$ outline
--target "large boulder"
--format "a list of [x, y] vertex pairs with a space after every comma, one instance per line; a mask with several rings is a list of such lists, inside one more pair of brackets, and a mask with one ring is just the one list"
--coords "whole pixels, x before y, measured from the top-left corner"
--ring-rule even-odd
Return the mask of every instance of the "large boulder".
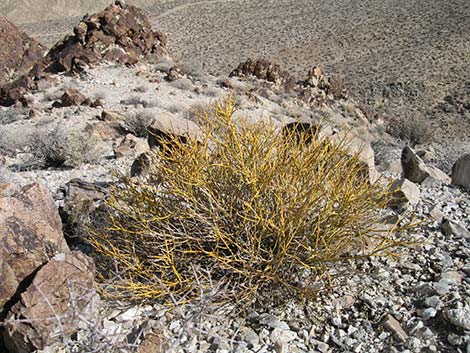
[[1, 245], [0, 250], [0, 310], [6, 310], [5, 305], [17, 294], [23, 290], [31, 276], [55, 254], [69, 252], [68, 247], [62, 233], [62, 224], [53, 199], [46, 188], [38, 184], [33, 184], [20, 188], [10, 184], [1, 184], [0, 189], [0, 241]]
[[29, 287], [21, 294], [21, 298], [11, 309], [7, 317], [3, 337], [4, 343], [10, 353], [28, 353], [68, 339], [73, 334], [77, 332], [81, 324], [92, 321], [98, 313], [99, 305], [99, 297], [93, 289], [95, 268], [92, 260], [80, 252], [59, 254], [54, 257], [38, 271]]
[[177, 139], [185, 144], [188, 139], [194, 139], [201, 142], [203, 141], [203, 133], [199, 126], [193, 122], [176, 115], [168, 114], [162, 114], [155, 118], [154, 122], [147, 128], [148, 132], [148, 143], [150, 148], [161, 147], [161, 140], [170, 141]]
[[470, 189], [470, 153], [464, 155], [457, 160], [454, 164], [452, 168], [452, 184], [462, 186], [466, 188]]
[[26, 73], [38, 62], [42, 59], [45, 49], [42, 45], [24, 33], [16, 26], [3, 16], [0, 16], [0, 85], [1, 85]]
[[59, 72], [75, 70], [79, 71], [88, 65], [92, 65], [105, 61], [114, 62], [122, 64], [134, 64], [144, 57], [151, 58], [156, 60], [161, 59], [170, 60], [166, 47], [166, 39], [163, 33], [153, 30], [151, 25], [143, 11], [131, 5], [127, 5], [122, 1], [116, 1], [104, 10], [95, 14], [85, 16], [79, 24], [74, 27], [74, 33], [67, 36], [50, 50], [47, 56], [48, 66], [47, 70], [53, 72]]
[[371, 183], [374, 183], [379, 180], [380, 174], [377, 170], [375, 166], [375, 154], [369, 141], [363, 139], [357, 135], [352, 133], [338, 132], [330, 137], [331, 142], [343, 147], [346, 148], [347, 152], [352, 156], [356, 156], [362, 163], [364, 167], [363, 170], [364, 177], [368, 178]]

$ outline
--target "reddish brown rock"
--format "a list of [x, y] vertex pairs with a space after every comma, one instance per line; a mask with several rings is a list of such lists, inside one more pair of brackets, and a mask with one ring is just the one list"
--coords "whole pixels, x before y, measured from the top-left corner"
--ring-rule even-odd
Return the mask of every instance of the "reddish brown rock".
[[12, 23], [4, 17], [0, 15], [0, 85], [17, 78], [31, 70], [35, 64], [41, 60], [45, 51], [44, 47], [21, 31]]
[[87, 99], [88, 98], [76, 89], [69, 88], [71, 89], [66, 89], [59, 102], [54, 102], [54, 106], [60, 107], [75, 106], [83, 105], [86, 101]]
[[74, 33], [66, 37], [52, 48], [47, 55], [48, 65], [48, 71], [55, 72], [69, 71], [73, 70], [80, 71], [84, 67], [98, 63], [104, 60], [124, 64], [135, 64], [140, 58], [156, 56], [163, 58], [170, 58], [166, 49], [166, 37], [160, 32], [154, 31], [144, 12], [133, 6], [124, 4], [120, 1], [115, 1], [115, 3], [104, 10], [91, 16], [85, 16], [82, 20], [74, 29]]
[[239, 64], [237, 68], [230, 73], [230, 77], [236, 76], [238, 77], [253, 76], [259, 79], [264, 80], [278, 84], [286, 83], [292, 80], [290, 76], [286, 71], [282, 70], [280, 66], [267, 60], [261, 59], [256, 61], [248, 60]]
[[27, 278], [48, 261], [48, 259], [58, 253], [68, 252], [69, 250], [62, 233], [62, 223], [52, 197], [44, 187], [38, 184], [33, 184], [20, 188], [10, 184], [1, 184], [0, 189], [0, 241], [1, 245], [0, 250], [0, 309], [16, 294], [21, 292]]
[[31, 352], [64, 340], [77, 331], [81, 322], [91, 321], [98, 313], [99, 305], [99, 298], [93, 289], [95, 268], [91, 259], [79, 252], [63, 254], [58, 254], [39, 270], [27, 290], [21, 294], [21, 298], [11, 309], [6, 320], [5, 330], [3, 334], [4, 342], [9, 352], [22, 353]]

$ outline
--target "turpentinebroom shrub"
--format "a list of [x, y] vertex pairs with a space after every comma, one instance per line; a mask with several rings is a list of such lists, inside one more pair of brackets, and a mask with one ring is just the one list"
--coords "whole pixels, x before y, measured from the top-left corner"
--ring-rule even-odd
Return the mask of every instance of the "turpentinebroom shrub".
[[357, 157], [349, 155], [345, 145], [316, 140], [295, 131], [283, 132], [268, 123], [250, 124], [245, 121], [233, 122], [234, 102], [230, 98], [215, 104], [212, 116], [205, 115], [204, 136], [197, 141], [182, 139], [162, 140], [162, 147], [153, 154], [150, 174], [146, 180], [127, 180], [114, 188], [107, 202], [106, 225], [97, 226], [90, 230], [90, 241], [101, 259], [102, 273], [105, 278], [115, 278], [108, 294], [137, 300], [184, 296], [200, 294], [192, 288], [203, 291], [223, 282], [228, 293], [225, 299], [256, 294], [270, 286], [304, 294], [311, 294], [321, 279], [335, 264], [361, 257], [390, 254], [399, 243], [391, 233], [379, 225], [382, 210], [389, 200], [389, 193], [380, 184], [371, 184], [364, 176], [364, 165]]

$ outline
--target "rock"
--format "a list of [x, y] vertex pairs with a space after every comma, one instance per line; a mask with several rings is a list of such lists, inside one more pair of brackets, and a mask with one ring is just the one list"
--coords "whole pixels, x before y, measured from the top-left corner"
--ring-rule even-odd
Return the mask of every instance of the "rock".
[[455, 346], [461, 345], [463, 342], [463, 338], [460, 336], [456, 334], [452, 333], [450, 333], [447, 337], [448, 342], [452, 345]]
[[61, 97], [60, 100], [53, 103], [53, 107], [59, 108], [60, 107], [78, 106], [83, 105], [87, 100], [86, 96], [81, 93], [76, 89], [69, 88], [68, 90], [67, 88]]
[[21, 299], [11, 309], [7, 317], [4, 335], [4, 342], [9, 351], [13, 353], [26, 353], [38, 349], [42, 349], [49, 345], [67, 338], [78, 330], [81, 320], [90, 321], [97, 315], [99, 307], [99, 297], [94, 290], [94, 278], [95, 268], [92, 260], [80, 252], [75, 252], [64, 254], [58, 254], [39, 270], [27, 290], [21, 294]]
[[415, 153], [410, 147], [406, 146], [402, 151], [401, 159], [402, 171], [402, 177], [406, 178], [412, 182], [420, 184], [422, 182], [430, 175], [429, 171], [426, 165], [422, 159], [415, 154]]
[[309, 70], [307, 74], [307, 78], [305, 82], [312, 87], [315, 87], [323, 90], [328, 89], [329, 85], [328, 81], [325, 76], [324, 76], [320, 67], [315, 66], [310, 70]]
[[407, 333], [404, 331], [400, 324], [392, 315], [389, 314], [388, 313], [382, 321], [382, 326], [393, 334], [395, 338], [404, 343], [405, 342], [407, 341], [408, 337]]
[[116, 158], [126, 157], [134, 157], [143, 153], [149, 150], [148, 142], [144, 139], [141, 139], [131, 134], [127, 134], [119, 145], [114, 147], [113, 150]]
[[24, 97], [26, 93], [35, 87], [35, 84], [32, 79], [27, 76], [23, 76], [18, 79], [14, 81], [7, 83], [0, 87], [0, 105], [5, 106], [11, 106], [18, 102], [20, 102], [25, 106], [29, 105]]
[[33, 184], [20, 188], [10, 184], [0, 184], [0, 241], [2, 245], [0, 249], [0, 308], [5, 309], [4, 305], [16, 294], [20, 293], [30, 284], [31, 278], [37, 270], [53, 255], [70, 251], [62, 234], [62, 224], [53, 199], [46, 188], [38, 184]]
[[439, 277], [439, 281], [444, 281], [448, 283], [453, 285], [457, 285], [461, 283], [465, 277], [463, 273], [456, 271], [447, 271], [442, 273]]
[[431, 318], [435, 317], [437, 313], [437, 310], [435, 308], [431, 307], [424, 309], [421, 315], [421, 316], [423, 319], [424, 320], [429, 320]]
[[431, 166], [427, 166], [430, 175], [422, 182], [425, 182], [431, 178], [439, 182], [446, 183], [444, 184], [449, 184], [451, 183], [451, 179], [446, 173], [439, 169], [435, 167]]
[[369, 142], [352, 133], [338, 132], [330, 137], [329, 139], [332, 143], [345, 148], [350, 156], [357, 156], [361, 162], [364, 168], [361, 171], [362, 176], [369, 179], [370, 183], [375, 183], [380, 177], [380, 173], [376, 170], [375, 165], [375, 154]]
[[393, 182], [390, 188], [393, 197], [390, 205], [392, 208], [396, 208], [401, 209], [405, 208], [409, 205], [415, 205], [419, 202], [420, 198], [420, 191], [418, 186], [407, 179], [403, 178]]
[[352, 307], [354, 305], [355, 301], [353, 297], [349, 295], [345, 295], [341, 297], [333, 300], [332, 303], [333, 306], [337, 309], [348, 309]]
[[126, 117], [118, 112], [106, 110], [103, 110], [101, 115], [99, 119], [105, 122], [116, 122], [123, 121], [127, 118]]
[[240, 332], [240, 335], [241, 339], [249, 345], [249, 348], [257, 347], [259, 344], [259, 337], [253, 329], [248, 327], [243, 327]]
[[437, 206], [434, 206], [430, 211], [430, 216], [436, 221], [440, 223], [443, 219], [444, 218], [444, 214], [441, 212]]
[[462, 225], [461, 224], [451, 220], [444, 218], [441, 223], [440, 228], [443, 234], [447, 236], [454, 236], [457, 238], [464, 238], [469, 239], [470, 237], [470, 232]]
[[452, 174], [451, 183], [455, 185], [459, 185], [464, 187], [470, 190], [470, 153], [464, 155], [457, 160], [454, 164], [452, 168]]
[[465, 330], [470, 330], [470, 309], [469, 305], [464, 307], [460, 307], [456, 309], [446, 309], [443, 311], [443, 315], [446, 320], [453, 325], [457, 327], [461, 328]]
[[46, 58], [47, 64], [46, 70], [51, 72], [80, 71], [84, 67], [106, 61], [124, 64], [135, 64], [142, 57], [158, 56], [160, 58], [169, 57], [166, 47], [166, 37], [160, 32], [154, 31], [151, 25], [143, 11], [133, 6], [123, 4], [121, 0], [116, 2], [102, 11], [92, 15], [87, 15], [74, 29], [74, 33], [69, 35], [52, 47]]
[[202, 131], [194, 122], [172, 114], [162, 114], [156, 118], [152, 124], [147, 128], [148, 132], [148, 143], [150, 148], [156, 148], [161, 146], [161, 141], [171, 141], [177, 138], [181, 143], [186, 143], [188, 138], [194, 139], [200, 142], [204, 141]]
[[293, 139], [298, 142], [302, 141], [307, 144], [311, 143], [313, 139], [319, 138], [320, 126], [311, 122], [293, 121], [295, 122], [290, 122], [286, 124], [282, 128], [282, 134], [287, 138], [291, 137]]
[[171, 346], [170, 342], [168, 340], [162, 333], [154, 331], [147, 335], [142, 342], [137, 350], [137, 353], [165, 353], [170, 352]]
[[0, 15], [0, 42], [2, 45], [0, 52], [0, 86], [11, 80], [14, 80], [27, 73], [33, 68], [33, 66], [41, 60], [45, 51], [44, 47], [36, 41], [24, 33], [16, 26], [6, 18]]
[[72, 179], [65, 185], [65, 196], [62, 207], [60, 209], [60, 213], [63, 223], [63, 229], [68, 241], [76, 245], [82, 241], [82, 236], [85, 231], [84, 226], [92, 213], [100, 206], [107, 195], [110, 185], [107, 183], [90, 183], [80, 179]]
[[141, 177], [143, 178], [147, 176], [149, 171], [149, 168], [151, 164], [151, 158], [149, 154], [147, 153], [143, 153], [137, 157], [134, 161], [131, 167], [130, 173], [131, 177]]
[[267, 60], [262, 59], [255, 61], [248, 59], [248, 60], [239, 64], [237, 68], [230, 73], [229, 77], [246, 77], [253, 76], [259, 79], [264, 80], [277, 84], [284, 84], [288, 82], [291, 78], [289, 74], [285, 71], [281, 69], [279, 65], [274, 63]]

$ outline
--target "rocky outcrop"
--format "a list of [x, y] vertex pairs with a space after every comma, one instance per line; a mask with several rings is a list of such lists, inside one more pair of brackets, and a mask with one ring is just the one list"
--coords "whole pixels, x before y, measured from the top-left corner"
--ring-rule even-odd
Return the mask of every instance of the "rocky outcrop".
[[54, 102], [52, 106], [55, 108], [67, 107], [72, 106], [81, 106], [79, 105], [94, 107], [102, 106], [102, 102], [98, 99], [92, 100], [76, 89], [70, 88], [65, 90], [59, 101]]
[[0, 41], [1, 45], [0, 50], [0, 85], [1, 85], [26, 73], [39, 61], [41, 60], [45, 51], [44, 47], [24, 33], [6, 18], [0, 15]]
[[255, 61], [249, 59], [244, 62], [240, 63], [237, 68], [232, 71], [229, 76], [232, 77], [234, 76], [239, 77], [248, 77], [253, 76], [259, 79], [264, 80], [277, 84], [284, 84], [292, 80], [289, 74], [281, 68], [278, 64], [262, 59]]
[[452, 184], [462, 186], [466, 188], [470, 189], [470, 154], [465, 154], [457, 160], [454, 164], [452, 168]]
[[99, 297], [93, 289], [95, 268], [91, 259], [79, 252], [63, 254], [58, 254], [39, 270], [31, 284], [21, 295], [21, 299], [12, 308], [8, 315], [3, 335], [4, 343], [10, 353], [27, 353], [44, 348], [56, 342], [61, 342], [77, 331], [81, 321], [85, 322], [90, 321], [97, 315], [99, 306]]
[[116, 0], [115, 3], [98, 13], [85, 16], [79, 24], [74, 27], [73, 34], [69, 35], [52, 47], [45, 57], [33, 55], [23, 71], [28, 73], [7, 85], [3, 85], [0, 76], [0, 106], [10, 106], [20, 101], [25, 105], [24, 94], [35, 89], [38, 81], [49, 73], [67, 72], [74, 71], [79, 72], [91, 65], [95, 65], [105, 61], [123, 64], [134, 64], [143, 58], [152, 62], [163, 60], [173, 63], [166, 48], [166, 39], [164, 34], [153, 30], [150, 23], [143, 11], [131, 5], [127, 5], [122, 1]]
[[55, 254], [69, 252], [68, 247], [62, 233], [62, 224], [53, 200], [48, 191], [42, 185], [34, 184], [19, 188], [11, 184], [2, 184], [0, 188], [0, 241], [1, 245], [0, 250], [0, 308], [9, 309], [4, 306], [27, 286], [29, 278]]
[[90, 16], [85, 16], [79, 24], [74, 27], [74, 33], [66, 37], [55, 45], [49, 52], [47, 56], [48, 65], [47, 70], [53, 72], [59, 72], [75, 70], [80, 71], [87, 66], [106, 61], [124, 64], [136, 64], [140, 58], [146, 57], [169, 58], [166, 48], [166, 39], [163, 33], [153, 30], [150, 23], [144, 13], [139, 9], [133, 6], [124, 4], [121, 0], [116, 2], [100, 12]]

